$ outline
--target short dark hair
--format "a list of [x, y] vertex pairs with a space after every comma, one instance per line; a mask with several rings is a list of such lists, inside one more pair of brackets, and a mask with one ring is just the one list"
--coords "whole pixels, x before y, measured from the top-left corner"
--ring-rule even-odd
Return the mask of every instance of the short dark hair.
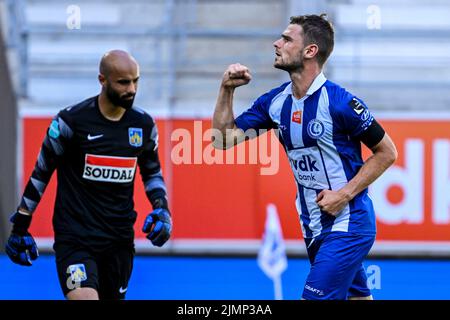
[[330, 55], [333, 50], [334, 46], [334, 32], [332, 24], [327, 20], [327, 14], [322, 14], [320, 15], [310, 15], [292, 16], [290, 19], [290, 24], [297, 24], [301, 26], [303, 30], [304, 36], [304, 45], [316, 44], [319, 49], [317, 57], [317, 60], [320, 66], [324, 64]]

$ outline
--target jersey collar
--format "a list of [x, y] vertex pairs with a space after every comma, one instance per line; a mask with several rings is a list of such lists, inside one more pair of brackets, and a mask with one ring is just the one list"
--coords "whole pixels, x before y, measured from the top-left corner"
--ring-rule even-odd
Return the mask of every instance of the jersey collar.
[[[306, 96], [305, 94], [306, 97], [311, 95], [322, 87], [322, 86], [327, 80], [323, 73], [324, 72], [320, 72], [316, 77], [307, 91]], [[286, 87], [283, 92], [283, 94], [292, 95], [292, 82], [290, 82]]]

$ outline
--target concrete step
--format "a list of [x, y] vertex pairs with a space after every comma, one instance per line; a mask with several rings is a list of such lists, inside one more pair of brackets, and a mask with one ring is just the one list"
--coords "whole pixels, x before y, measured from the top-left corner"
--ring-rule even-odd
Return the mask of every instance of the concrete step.
[[[362, 60], [379, 59], [389, 63], [390, 59], [409, 61], [413, 59], [422, 60], [422, 63], [437, 59], [450, 58], [450, 42], [443, 41], [443, 39], [427, 39], [417, 37], [412, 39], [392, 38], [387, 39], [377, 38], [379, 39], [363, 38], [347, 38], [337, 40], [332, 57], [357, 57]], [[426, 46], [426, 50], [417, 50], [421, 46]]]
[[381, 83], [383, 82], [400, 85], [407, 84], [412, 85], [416, 84], [420, 86], [424, 84], [434, 85], [442, 82], [450, 84], [450, 65], [444, 68], [440, 66], [430, 67], [425, 68], [421, 65], [417, 64], [408, 68], [402, 67], [378, 65], [380, 66], [358, 66], [358, 64], [350, 65], [345, 65], [335, 64], [333, 67], [333, 73], [339, 81], [355, 81]]
[[85, 26], [101, 26], [106, 27], [119, 26], [125, 23], [130, 25], [149, 26], [157, 26], [163, 23], [165, 8], [165, 1], [161, 0], [124, 2], [122, 1], [89, 1], [85, 0], [77, 1], [75, 6], [70, 3], [66, 2], [46, 0], [42, 1], [34, 0], [28, 0], [25, 11], [27, 21], [31, 30], [35, 27], [40, 25], [53, 26], [55, 31], [67, 29], [67, 24], [74, 26], [73, 19], [79, 13], [81, 30]]
[[274, 52], [271, 40], [257, 38], [253, 39], [194, 37], [188, 37], [174, 44], [174, 53], [170, 52], [172, 44], [170, 39], [161, 40], [150, 37], [142, 40], [125, 37], [108, 38], [99, 41], [98, 37], [86, 37], [82, 39], [72, 39], [68, 37], [34, 35], [29, 38], [29, 54], [31, 65], [39, 65], [56, 66], [61, 65], [68, 66], [72, 65], [75, 70], [77, 66], [97, 66], [102, 55], [107, 51], [113, 49], [121, 49], [131, 52], [142, 65], [157, 69], [162, 65], [173, 64], [170, 54], [174, 54], [179, 67], [183, 69], [192, 69], [207, 70], [214, 69], [221, 70], [227, 65], [238, 61], [244, 64], [251, 63], [258, 68], [264, 69], [273, 64]]
[[[379, 9], [380, 25], [381, 28], [410, 30], [411, 29], [420, 29], [424, 30], [443, 29], [450, 30], [450, 7], [447, 1], [433, 5], [428, 3], [414, 4], [405, 3], [399, 4], [395, 2], [387, 2], [385, 3], [375, 3]], [[332, 21], [341, 28], [367, 28], [368, 21], [372, 21], [370, 17], [375, 17], [374, 12], [368, 7], [374, 3], [361, 5], [358, 3], [339, 5], [334, 8], [334, 16]]]
[[388, 84], [366, 85], [365, 86], [348, 84], [341, 82], [340, 84], [348, 90], [363, 100], [367, 104], [369, 108], [375, 112], [387, 111], [391, 112], [404, 111], [432, 112], [439, 111], [450, 111], [450, 94], [444, 86], [424, 86], [421, 90], [416, 86], [393, 86]]
[[126, 26], [155, 27], [163, 25], [167, 19], [171, 17], [167, 14], [173, 14], [173, 26], [204, 27], [211, 29], [217, 28], [258, 30], [265, 28], [278, 27], [287, 23], [286, 12], [286, 1], [259, 0], [237, 1], [174, 1], [176, 6], [172, 9], [169, 2], [162, 0], [146, 1], [142, 0], [125, 2], [121, 1], [97, 1], [80, 0], [76, 2], [76, 7], [71, 7], [70, 3], [52, 0], [27, 0], [26, 17], [31, 27], [41, 25], [53, 25], [56, 29], [65, 28], [69, 17], [73, 16], [74, 8], [80, 11], [81, 27], [86, 26]]

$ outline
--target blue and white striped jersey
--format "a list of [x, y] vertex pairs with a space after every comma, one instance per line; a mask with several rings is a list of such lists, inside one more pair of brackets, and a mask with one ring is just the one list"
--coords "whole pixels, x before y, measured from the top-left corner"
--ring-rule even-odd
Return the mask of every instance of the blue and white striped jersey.
[[357, 173], [363, 163], [359, 136], [372, 124], [374, 118], [363, 102], [341, 87], [329, 81], [321, 73], [315, 79], [304, 97], [298, 100], [292, 94], [292, 83], [288, 82], [259, 97], [249, 109], [236, 118], [235, 122], [237, 127], [245, 131], [249, 129], [279, 129], [279, 138], [286, 151], [298, 187], [296, 202], [304, 238], [314, 238], [321, 234], [333, 231], [341, 231], [362, 234], [375, 234], [376, 230], [374, 209], [366, 188], [358, 195], [335, 217], [320, 210], [316, 202], [317, 195], [322, 189], [338, 190], [348, 183]]

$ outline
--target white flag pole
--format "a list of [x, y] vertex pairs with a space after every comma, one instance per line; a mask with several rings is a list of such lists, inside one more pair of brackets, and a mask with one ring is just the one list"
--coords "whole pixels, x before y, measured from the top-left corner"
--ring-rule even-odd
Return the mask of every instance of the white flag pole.
[[282, 289], [281, 276], [277, 276], [273, 278], [274, 286], [274, 290], [275, 300], [283, 300]]
[[281, 275], [287, 267], [287, 260], [282, 232], [277, 210], [275, 205], [269, 204], [267, 207], [267, 215], [266, 219], [265, 230], [261, 247], [259, 251], [257, 260], [260, 267], [267, 276], [273, 281], [274, 289], [274, 295], [276, 300], [283, 300], [282, 290]]

